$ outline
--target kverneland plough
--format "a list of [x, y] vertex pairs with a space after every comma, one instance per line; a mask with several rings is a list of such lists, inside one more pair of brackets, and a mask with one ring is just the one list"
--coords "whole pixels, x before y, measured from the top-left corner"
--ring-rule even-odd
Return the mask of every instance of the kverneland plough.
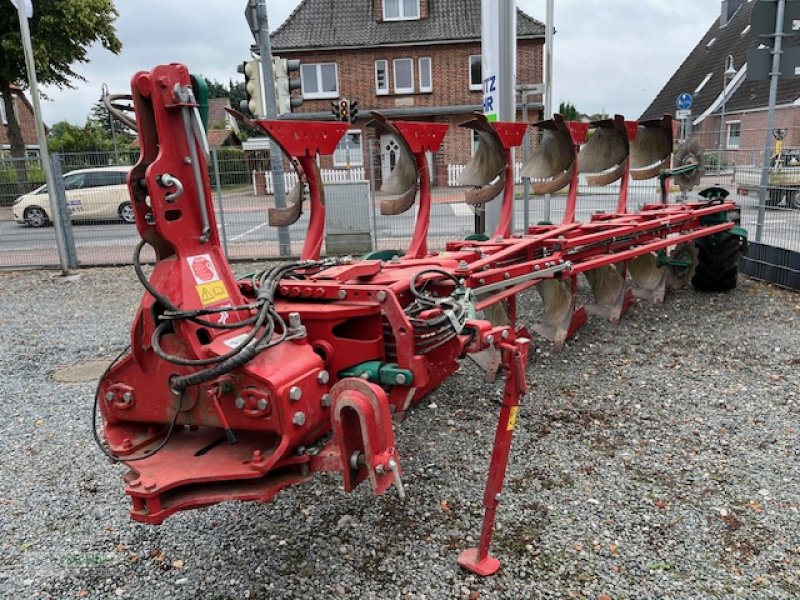
[[[384, 185], [391, 196], [379, 206], [385, 215], [408, 210], [420, 196], [416, 228], [408, 250], [391, 259], [320, 258], [326, 207], [316, 157], [332, 153], [347, 125], [333, 122], [261, 121], [252, 122], [281, 146], [298, 172], [300, 183], [288, 208], [271, 212], [270, 222], [284, 226], [298, 219], [307, 198], [311, 216], [301, 260], [272, 266], [240, 280], [234, 276], [219, 243], [205, 163], [205, 142], [192, 83], [185, 66], [167, 65], [134, 75], [131, 90], [142, 153], [128, 180], [141, 240], [134, 257], [135, 269], [146, 290], [132, 327], [130, 351], [112, 364], [99, 383], [96, 402], [103, 419], [104, 453], [129, 467], [124, 490], [133, 499], [132, 519], [156, 525], [177, 511], [233, 500], [266, 502], [288, 485], [301, 483], [319, 471], [341, 471], [346, 491], [367, 480], [377, 495], [393, 486], [403, 496], [401, 457], [395, 445], [392, 422], [457, 370], [460, 357], [471, 356], [492, 377], [502, 370], [505, 386], [484, 499], [485, 513], [479, 546], [463, 552], [458, 563], [477, 574], [490, 575], [500, 566], [488, 551], [521, 396], [525, 393], [529, 336], [517, 322], [516, 298], [535, 285], [544, 298], [544, 318], [534, 327], [561, 346], [587, 317], [576, 296], [576, 277], [586, 273], [595, 295], [591, 308], [616, 323], [630, 303], [626, 271], [645, 296], [660, 302], [669, 281], [684, 283], [700, 260], [694, 282], [702, 287], [723, 287], [730, 282], [714, 273], [701, 275], [730, 252], [735, 206], [718, 193], [698, 203], [649, 205], [630, 215], [626, 207], [628, 175], [653, 177], [665, 166], [673, 146], [670, 120], [635, 124], [618, 118], [592, 124], [593, 134], [578, 153], [590, 127], [555, 119], [536, 124], [543, 134], [531, 163], [525, 167], [536, 190], [552, 192], [570, 184], [566, 215], [561, 225], [537, 225], [521, 238], [510, 235], [514, 194], [511, 148], [520, 144], [528, 123], [489, 123], [480, 115], [464, 125], [478, 131], [484, 147], [465, 171], [468, 202], [485, 203], [502, 193], [501, 222], [488, 240], [451, 241], [444, 253], [431, 253], [426, 245], [431, 195], [425, 153], [438, 150], [447, 126], [424, 122], [391, 122], [376, 114], [373, 127], [396, 137], [401, 148], [397, 169]], [[618, 209], [583, 224], [574, 222], [579, 172], [605, 182], [622, 180]], [[138, 258], [145, 243], [154, 249], [157, 261], [148, 279]]]

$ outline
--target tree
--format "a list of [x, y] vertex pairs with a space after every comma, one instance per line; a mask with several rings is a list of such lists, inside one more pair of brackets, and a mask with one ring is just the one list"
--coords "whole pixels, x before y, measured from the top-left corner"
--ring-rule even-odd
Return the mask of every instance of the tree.
[[[38, 80], [42, 84], [73, 88], [72, 80], [86, 81], [73, 68], [74, 63], [88, 63], [87, 48], [95, 43], [116, 54], [120, 52], [122, 45], [116, 34], [115, 23], [118, 13], [112, 0], [37, 0], [33, 17], [29, 22]], [[5, 105], [8, 122], [8, 133], [12, 157], [21, 158], [25, 156], [25, 145], [17, 118], [13, 110], [11, 86], [17, 83], [25, 87], [27, 75], [17, 13], [11, 6], [6, 4], [0, 14], [0, 91]], [[17, 161], [23, 169], [17, 175], [25, 181], [24, 161]]]
[[575, 106], [571, 102], [567, 101], [562, 101], [559, 105], [558, 113], [559, 113], [564, 117], [566, 121], [575, 121], [579, 120], [579, 114]]
[[61, 121], [53, 125], [48, 136], [48, 142], [53, 152], [67, 153], [76, 152], [84, 152], [109, 151], [113, 149], [113, 145], [110, 135], [97, 123], [88, 118], [84, 128], [65, 121]]

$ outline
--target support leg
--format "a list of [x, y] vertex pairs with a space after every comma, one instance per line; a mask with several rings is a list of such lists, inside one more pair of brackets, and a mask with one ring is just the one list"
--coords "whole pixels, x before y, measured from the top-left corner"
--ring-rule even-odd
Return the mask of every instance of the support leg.
[[465, 569], [481, 576], [493, 575], [500, 568], [500, 561], [488, 553], [494, 527], [497, 508], [506, 472], [513, 433], [515, 427], [520, 397], [525, 393], [527, 386], [525, 378], [529, 340], [525, 338], [518, 338], [513, 345], [509, 344], [503, 348], [507, 360], [508, 372], [489, 470], [488, 479], [484, 495], [484, 504], [485, 510], [479, 543], [477, 547], [464, 550], [458, 558], [458, 564]]

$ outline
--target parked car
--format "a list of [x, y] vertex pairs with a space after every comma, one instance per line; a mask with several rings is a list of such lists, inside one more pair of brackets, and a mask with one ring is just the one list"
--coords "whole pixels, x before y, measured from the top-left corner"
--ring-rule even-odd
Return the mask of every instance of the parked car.
[[[126, 223], [134, 223], [135, 215], [130, 200], [126, 180], [130, 167], [99, 167], [72, 171], [64, 175], [63, 181], [66, 192], [67, 207], [72, 221], [120, 220]], [[31, 192], [16, 199], [12, 208], [14, 218], [17, 223], [35, 227], [41, 227], [51, 224], [52, 218], [46, 184]]]

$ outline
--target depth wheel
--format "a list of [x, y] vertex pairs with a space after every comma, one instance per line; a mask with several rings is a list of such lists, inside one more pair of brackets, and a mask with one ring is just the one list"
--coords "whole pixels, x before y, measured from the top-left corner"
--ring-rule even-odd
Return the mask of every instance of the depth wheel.
[[696, 271], [691, 281], [693, 287], [698, 290], [711, 292], [726, 291], [736, 288], [741, 253], [739, 237], [726, 232], [697, 240], [698, 260]]

